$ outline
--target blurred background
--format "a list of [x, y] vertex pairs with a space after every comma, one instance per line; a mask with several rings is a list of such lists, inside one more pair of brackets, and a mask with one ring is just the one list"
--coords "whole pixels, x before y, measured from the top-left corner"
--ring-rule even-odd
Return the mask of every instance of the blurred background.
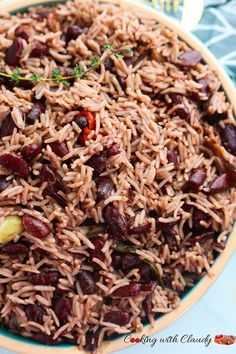
[[[150, 354], [156, 352], [160, 354], [193, 354], [212, 353], [217, 354], [226, 353], [231, 354], [236, 353], [236, 344], [228, 346], [224, 345], [217, 345], [213, 341], [207, 347], [202, 343], [159, 343], [160, 339], [178, 335], [179, 338], [184, 335], [193, 335], [193, 338], [204, 338], [209, 334], [213, 340], [216, 334], [232, 335], [236, 336], [236, 283], [235, 279], [236, 259], [236, 252], [225, 269], [214, 285], [197, 304], [177, 321], [166, 329], [155, 335], [157, 342], [153, 348], [150, 344], [137, 344], [117, 353], [135, 354], [140, 353]], [[204, 43], [216, 57], [221, 65], [223, 66], [236, 86], [236, 0], [192, 0], [178, 1], [179, 5], [177, 11], [166, 11], [165, 5], [165, 0], [135, 0], [146, 4], [146, 6], [154, 6], [157, 11], [163, 12], [177, 21], [181, 22], [185, 29], [192, 32], [196, 36]], [[6, 2], [12, 2], [15, 0], [0, 0], [0, 9]], [[0, 354], [12, 354], [10, 352], [0, 348]], [[187, 2], [188, 8], [184, 20], [182, 17]], [[200, 7], [204, 6], [202, 13]], [[199, 16], [199, 10], [203, 15]], [[24, 0], [22, 0], [22, 5], [24, 5]], [[164, 4], [164, 9], [160, 5]], [[173, 4], [177, 0], [173, 0]]]

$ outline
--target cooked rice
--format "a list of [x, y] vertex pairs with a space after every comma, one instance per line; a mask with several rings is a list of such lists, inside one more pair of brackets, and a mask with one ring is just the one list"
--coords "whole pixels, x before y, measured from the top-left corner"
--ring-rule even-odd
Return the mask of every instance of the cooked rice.
[[[189, 48], [175, 33], [141, 14], [135, 14], [118, 6], [80, 0], [53, 7], [44, 18], [37, 16], [48, 10], [41, 7], [33, 8], [27, 13], [15, 15], [5, 15], [0, 20], [0, 70], [11, 74], [12, 68], [5, 65], [5, 50], [11, 45], [15, 30], [21, 24], [29, 24], [32, 28], [34, 38], [48, 45], [50, 55], [40, 58], [30, 58], [31, 44], [24, 41], [24, 54], [19, 64], [24, 75], [36, 73], [49, 78], [58, 65], [68, 67], [79, 62], [87, 65], [91, 55], [102, 55], [101, 49], [105, 43], [118, 43], [120, 47], [130, 46], [140, 60], [133, 65], [126, 65], [126, 60], [114, 58], [113, 71], [108, 71], [102, 63], [100, 70], [90, 72], [87, 78], [77, 80], [68, 88], [61, 84], [52, 89], [48, 83], [37, 83], [32, 90], [15, 87], [10, 89], [2, 84], [0, 94], [0, 120], [9, 109], [16, 127], [11, 136], [3, 137], [0, 144], [0, 153], [11, 152], [19, 153], [23, 146], [33, 143], [44, 144], [41, 153], [36, 156], [31, 165], [31, 175], [26, 180], [16, 176], [0, 166], [0, 175], [6, 176], [11, 185], [0, 193], [1, 205], [0, 216], [29, 214], [54, 227], [55, 232], [42, 240], [26, 232], [15, 237], [14, 242], [25, 243], [29, 249], [28, 255], [10, 257], [1, 252], [0, 283], [1, 321], [6, 328], [27, 337], [39, 339], [36, 334], [45, 333], [52, 338], [85, 346], [87, 334], [100, 328], [99, 344], [105, 335], [141, 330], [145, 315], [143, 304], [146, 294], [141, 293], [133, 298], [114, 299], [108, 295], [134, 281], [143, 281], [137, 267], [126, 271], [112, 265], [112, 253], [117, 249], [117, 240], [108, 234], [104, 225], [103, 209], [112, 203], [133, 228], [149, 223], [150, 231], [130, 235], [128, 240], [130, 244], [139, 248], [136, 253], [141, 260], [146, 260], [155, 265], [162, 279], [151, 295], [152, 311], [146, 317], [152, 324], [156, 314], [166, 313], [178, 307], [182, 293], [205, 274], [212, 275], [211, 266], [214, 262], [216, 252], [220, 252], [236, 216], [236, 191], [233, 187], [222, 193], [208, 195], [209, 184], [218, 175], [219, 160], [205, 143], [206, 135], [214, 137], [217, 142], [221, 142], [216, 131], [201, 118], [207, 114], [226, 113], [226, 118], [218, 124], [223, 128], [227, 123], [235, 125], [231, 107], [222, 91], [216, 73], [202, 62], [187, 70], [178, 65], [178, 56]], [[101, 174], [110, 177], [116, 187], [111, 196], [98, 202], [96, 198], [97, 191], [92, 168], [86, 164], [89, 159], [115, 142], [121, 149], [120, 153], [108, 159], [107, 170]], [[48, 184], [40, 182], [40, 171], [44, 163], [49, 163], [55, 168], [70, 190], [64, 197], [68, 200], [65, 208], [43, 193]], [[93, 131], [85, 146], [76, 143], [81, 130], [74, 121], [81, 109], [87, 109], [96, 116], [95, 138]], [[202, 244], [188, 242], [193, 235], [194, 221], [192, 212], [197, 209], [207, 214], [207, 220], [200, 221], [203, 229], [216, 231], [217, 239], [210, 238]], [[61, 324], [54, 310], [53, 298], [56, 288], [64, 291], [64, 296], [71, 300], [72, 308], [65, 321]], [[208, 176], [198, 192], [182, 190], [193, 168], [204, 167]], [[29, 274], [56, 270], [60, 274], [57, 286], [38, 285], [34, 287], [29, 280]], [[93, 272], [96, 277], [97, 293], [92, 295], [84, 295], [77, 276], [82, 269]], [[20, 110], [27, 114], [35, 101], [45, 99], [46, 110], [33, 125], [27, 125], [23, 119]], [[104, 321], [104, 315], [111, 310], [125, 310], [131, 314], [131, 321], [124, 326]], [[76, 22], [84, 28], [84, 33], [69, 42], [66, 53], [61, 36], [64, 28]], [[104, 239], [104, 260], [93, 257], [93, 263], [88, 263], [88, 257], [94, 246], [90, 233], [95, 233]], [[177, 248], [171, 249], [162, 231], [158, 229], [157, 221], [163, 223], [177, 222], [173, 228], [176, 233]], [[38, 304], [45, 310], [44, 325], [28, 320], [25, 311], [27, 304]], [[56, 141], [65, 142], [69, 153], [62, 158], [58, 157], [48, 144]], [[185, 95], [183, 103], [170, 108], [170, 92]], [[178, 168], [168, 161], [166, 152], [174, 150], [180, 159]], [[190, 124], [178, 116], [178, 110], [187, 106], [191, 114]], [[202, 85], [197, 82], [205, 77], [210, 87], [211, 98], [201, 91]], [[189, 97], [192, 92], [199, 93], [201, 102], [196, 102]], [[227, 160], [235, 163], [235, 158], [222, 148]], [[120, 83], [119, 77], [125, 78], [126, 90]], [[86, 221], [93, 219], [93, 223], [86, 226]]]

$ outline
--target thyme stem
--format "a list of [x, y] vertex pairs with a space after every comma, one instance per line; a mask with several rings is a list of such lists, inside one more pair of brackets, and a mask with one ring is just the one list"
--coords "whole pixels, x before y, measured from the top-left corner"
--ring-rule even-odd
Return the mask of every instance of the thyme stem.
[[30, 77], [25, 77], [20, 74], [20, 70], [18, 67], [13, 70], [11, 74], [3, 73], [5, 72], [0, 72], [0, 77], [5, 77], [10, 79], [16, 82], [23, 81], [30, 81], [34, 83], [47, 82], [56, 83], [60, 83], [69, 84], [69, 80], [78, 78], [82, 78], [86, 77], [91, 70], [95, 70], [100, 67], [103, 62], [109, 57], [113, 55], [120, 60], [126, 56], [130, 57], [133, 56], [133, 52], [131, 48], [127, 47], [123, 48], [118, 48], [117, 45], [113, 45], [107, 43], [103, 46], [105, 51], [109, 54], [103, 58], [95, 56], [92, 56], [89, 61], [89, 68], [85, 69], [82, 65], [78, 64], [73, 68], [68, 76], [63, 76], [59, 70], [54, 70], [52, 73], [52, 77], [43, 77], [39, 74], [34, 74]]

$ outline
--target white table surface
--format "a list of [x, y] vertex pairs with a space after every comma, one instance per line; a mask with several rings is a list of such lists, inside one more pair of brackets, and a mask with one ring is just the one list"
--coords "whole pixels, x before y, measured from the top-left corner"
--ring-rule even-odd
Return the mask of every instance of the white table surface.
[[[178, 334], [180, 338], [183, 334], [193, 334], [195, 338], [204, 337], [209, 333], [213, 338], [217, 334], [221, 334], [236, 335], [236, 252], [214, 285], [196, 305], [172, 325], [167, 328], [156, 335], [157, 340]], [[160, 354], [199, 354], [203, 353], [216, 354], [236, 354], [236, 344], [230, 346], [218, 345], [212, 342], [207, 348], [202, 344], [190, 344], [176, 343], [172, 344], [168, 343], [163, 344], [158, 342], [153, 348], [148, 344], [136, 344], [124, 350], [117, 352], [117, 354], [135, 354], [139, 353], [152, 354], [156, 352]], [[0, 354], [14, 354], [1, 348], [0, 348]]]

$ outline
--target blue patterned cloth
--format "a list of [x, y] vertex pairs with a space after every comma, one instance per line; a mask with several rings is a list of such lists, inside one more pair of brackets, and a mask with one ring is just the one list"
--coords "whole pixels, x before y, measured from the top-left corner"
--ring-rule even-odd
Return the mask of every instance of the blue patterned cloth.
[[[210, 50], [215, 56], [223, 67], [224, 66], [229, 75], [235, 84], [236, 86], [236, 0], [205, 0], [205, 7], [203, 15], [200, 22], [193, 32]], [[175, 17], [180, 18], [182, 11], [182, 7], [181, 5]], [[191, 0], [195, 2], [199, 0]]]
[[194, 33], [210, 50], [216, 57], [219, 61], [221, 65], [223, 65], [236, 85], [236, 0], [209, 0], [205, 2], [207, 5], [202, 18], [195, 30]]

